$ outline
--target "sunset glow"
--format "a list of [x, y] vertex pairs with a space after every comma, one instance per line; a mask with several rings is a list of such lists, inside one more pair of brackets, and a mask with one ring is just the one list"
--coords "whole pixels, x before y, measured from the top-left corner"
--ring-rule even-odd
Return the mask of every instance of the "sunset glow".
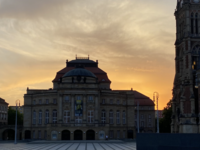
[[160, 95], [159, 100], [159, 109], [163, 109], [168, 101], [172, 98], [173, 81], [175, 73], [175, 62], [174, 64], [175, 52], [174, 44], [175, 40], [175, 19], [173, 14], [176, 4], [176, 0], [168, 0], [164, 1], [158, 0], [103, 0], [99, 1], [89, 0], [19, 0], [0, 0], [0, 93], [0, 97], [6, 100], [10, 105], [14, 105], [16, 99], [20, 99], [23, 105], [23, 96], [26, 92], [27, 86], [31, 89], [48, 89], [53, 87], [52, 81], [57, 72], [66, 66], [66, 59], [70, 60], [75, 59], [76, 54], [81, 57], [86, 57], [89, 55], [91, 60], [98, 60], [100, 68], [106, 72], [111, 82], [111, 88], [114, 90], [129, 90], [132, 88], [148, 96], [153, 99], [153, 92], [157, 91]]

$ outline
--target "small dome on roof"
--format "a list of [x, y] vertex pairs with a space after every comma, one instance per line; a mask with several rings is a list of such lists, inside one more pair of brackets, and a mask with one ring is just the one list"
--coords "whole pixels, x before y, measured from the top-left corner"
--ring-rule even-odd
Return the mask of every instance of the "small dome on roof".
[[65, 74], [64, 75], [63, 77], [80, 76], [87, 77], [89, 77], [97, 78], [93, 73], [88, 70], [87, 70], [83, 68], [76, 68], [70, 71]]

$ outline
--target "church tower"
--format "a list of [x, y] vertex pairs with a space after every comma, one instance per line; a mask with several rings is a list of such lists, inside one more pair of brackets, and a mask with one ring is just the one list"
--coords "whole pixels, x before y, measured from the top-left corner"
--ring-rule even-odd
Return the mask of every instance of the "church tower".
[[200, 0], [177, 0], [177, 6], [175, 11], [176, 25], [176, 31], [175, 52], [176, 50], [175, 63], [176, 73], [175, 75], [173, 91], [172, 108], [173, 113], [172, 117], [171, 130], [172, 133], [200, 133], [200, 123], [199, 119], [200, 115], [200, 84], [198, 87], [200, 76], [200, 71], [198, 70], [200, 65], [200, 5]]

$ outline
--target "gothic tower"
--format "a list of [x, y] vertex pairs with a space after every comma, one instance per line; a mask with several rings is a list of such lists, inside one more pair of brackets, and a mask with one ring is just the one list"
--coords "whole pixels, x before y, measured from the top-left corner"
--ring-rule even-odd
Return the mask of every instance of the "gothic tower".
[[199, 123], [200, 111], [199, 107], [200, 101], [200, 90], [198, 90], [198, 82], [199, 78], [198, 71], [200, 64], [200, 58], [199, 60], [200, 52], [200, 0], [177, 0], [177, 6], [175, 11], [176, 25], [176, 38], [175, 47], [176, 51], [175, 64], [176, 71], [174, 82], [173, 92], [172, 107], [173, 113], [172, 117], [171, 130], [172, 133], [200, 133]]

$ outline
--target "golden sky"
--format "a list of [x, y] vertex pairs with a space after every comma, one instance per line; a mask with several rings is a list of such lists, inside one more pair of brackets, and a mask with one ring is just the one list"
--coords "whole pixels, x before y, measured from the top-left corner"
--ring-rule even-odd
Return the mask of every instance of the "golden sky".
[[176, 5], [176, 0], [77, 0], [0, 0], [0, 97], [6, 100], [10, 105], [14, 105], [16, 99], [20, 99], [23, 105], [23, 96], [26, 92], [26, 88], [35, 89], [46, 89], [52, 87], [52, 81], [58, 71], [65, 67], [65, 61], [74, 59], [76, 54], [81, 57], [86, 57], [89, 53], [90, 59], [99, 61], [99, 67], [108, 73], [108, 77], [112, 81], [111, 88], [129, 90], [132, 88], [152, 98], [154, 90], [160, 94], [159, 101], [159, 109], [162, 109], [172, 97], [173, 80], [175, 73], [175, 63], [174, 65], [175, 51], [174, 45], [175, 39], [175, 23], [174, 12]]

